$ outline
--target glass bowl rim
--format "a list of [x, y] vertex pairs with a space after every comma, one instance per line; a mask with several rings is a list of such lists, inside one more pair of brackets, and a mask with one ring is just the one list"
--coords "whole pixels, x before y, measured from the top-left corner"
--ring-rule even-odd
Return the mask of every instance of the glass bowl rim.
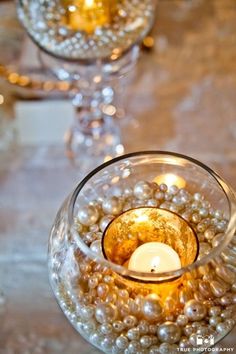
[[[234, 234], [236, 227], [236, 198], [234, 193], [230, 186], [215, 172], [212, 169], [201, 162], [193, 158], [180, 153], [165, 151], [152, 150], [150, 151], [140, 151], [122, 155], [102, 164], [90, 172], [77, 186], [70, 196], [68, 202], [68, 223], [69, 229], [74, 240], [81, 251], [92, 260], [103, 265], [124, 276], [135, 281], [135, 280], [140, 282], [139, 277], [153, 279], [149, 281], [150, 283], [155, 282], [161, 282], [166, 281], [180, 277], [182, 275], [208, 263], [216, 257], [230, 242]], [[117, 162], [127, 159], [140, 156], [144, 156], [147, 155], [162, 155], [168, 157], [186, 160], [206, 171], [211, 175], [224, 193], [229, 205], [229, 221], [227, 225], [227, 228], [224, 233], [225, 236], [222, 242], [204, 257], [189, 265], [173, 271], [158, 273], [152, 273], [132, 271], [124, 267], [111, 262], [100, 256], [91, 250], [80, 237], [74, 224], [74, 207], [78, 196], [80, 192], [89, 180], [98, 173]]]

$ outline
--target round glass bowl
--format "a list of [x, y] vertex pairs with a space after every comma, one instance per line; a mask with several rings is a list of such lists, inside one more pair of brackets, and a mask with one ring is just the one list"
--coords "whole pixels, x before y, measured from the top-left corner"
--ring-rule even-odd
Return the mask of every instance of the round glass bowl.
[[[203, 349], [215, 344], [231, 331], [235, 323], [236, 301], [236, 240], [234, 236], [236, 223], [236, 203], [233, 191], [218, 175], [202, 163], [182, 155], [164, 152], [140, 152], [121, 157], [104, 164], [89, 174], [66, 200], [58, 213], [51, 233], [49, 245], [49, 269], [51, 285], [61, 308], [76, 330], [89, 342], [105, 353], [175, 353], [188, 347], [190, 352], [194, 352], [194, 348]], [[166, 244], [175, 251], [181, 262], [181, 267], [162, 272], [137, 268], [130, 269], [129, 262], [133, 252], [150, 242]]]

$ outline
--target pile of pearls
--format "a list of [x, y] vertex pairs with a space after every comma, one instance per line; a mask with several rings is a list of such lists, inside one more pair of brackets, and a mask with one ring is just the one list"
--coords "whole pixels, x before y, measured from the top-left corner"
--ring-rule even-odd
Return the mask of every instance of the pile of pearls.
[[154, 8], [153, 0], [144, 0], [140, 1], [134, 0], [125, 0], [120, 3], [117, 1], [117, 14], [113, 19], [112, 23], [98, 28], [92, 33], [88, 35], [86, 32], [73, 30], [70, 25], [65, 23], [66, 9], [61, 5], [61, 1], [55, 0], [42, 0], [37, 2], [30, 0], [24, 0], [18, 12], [21, 20], [32, 38], [43, 48], [48, 52], [59, 57], [66, 59], [74, 59], [93, 60], [97, 58], [110, 58], [114, 60], [135, 43], [139, 41], [148, 30], [152, 23]]
[[[198, 336], [214, 335], [216, 342], [229, 332], [235, 324], [236, 304], [236, 280], [235, 267], [236, 257], [230, 247], [219, 256], [217, 260], [213, 260], [189, 274], [184, 275], [181, 279], [182, 284], [175, 293], [169, 295], [163, 303], [155, 293], [133, 292], [132, 286], [126, 286], [118, 281], [112, 270], [90, 259], [77, 249], [74, 240], [71, 245], [67, 245], [69, 251], [72, 247], [78, 269], [74, 274], [70, 268], [65, 276], [58, 268], [58, 260], [61, 256], [60, 252], [55, 252], [52, 261], [52, 276], [60, 304], [67, 316], [80, 333], [89, 341], [106, 353], [118, 354], [147, 353], [151, 354], [160, 353], [177, 353], [177, 348], [191, 348], [196, 346]], [[199, 259], [209, 254], [212, 248], [217, 247], [223, 238], [228, 222], [221, 211], [214, 209], [201, 193], [190, 194], [186, 189], [180, 189], [176, 186], [159, 185], [145, 181], [140, 181], [133, 187], [125, 187], [115, 195], [101, 197], [79, 208], [75, 221], [80, 236], [93, 252], [102, 256], [101, 241], [103, 233], [110, 222], [119, 214], [132, 208], [150, 206], [167, 209], [176, 213], [185, 219], [196, 231], [200, 246]]]

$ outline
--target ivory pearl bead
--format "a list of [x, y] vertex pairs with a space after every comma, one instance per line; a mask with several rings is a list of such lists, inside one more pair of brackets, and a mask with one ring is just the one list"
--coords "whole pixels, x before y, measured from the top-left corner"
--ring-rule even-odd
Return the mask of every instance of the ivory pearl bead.
[[156, 321], [161, 318], [162, 312], [162, 308], [159, 302], [160, 301], [156, 299], [151, 297], [146, 297], [142, 305], [142, 311], [145, 318], [150, 321]]
[[111, 333], [113, 332], [113, 328], [111, 324], [102, 324], [100, 327], [101, 332], [106, 335]]
[[213, 294], [217, 297], [221, 297], [226, 293], [226, 289], [225, 288], [220, 282], [216, 281], [215, 282], [214, 280], [210, 282], [210, 286]]
[[220, 315], [222, 311], [220, 306], [214, 306], [210, 308], [209, 311], [209, 316], [214, 316], [212, 317], [218, 316]]
[[152, 344], [152, 337], [148, 335], [144, 335], [146, 336], [142, 336], [140, 339], [140, 341], [141, 347], [145, 348], [149, 348]]
[[104, 283], [100, 283], [97, 288], [97, 292], [98, 296], [102, 298], [102, 299], [106, 298], [107, 294], [108, 296], [109, 291], [109, 287], [108, 285]]
[[91, 205], [92, 206], [84, 206], [84, 207], [79, 209], [78, 214], [78, 219], [81, 224], [86, 226], [90, 226], [96, 223], [99, 217], [99, 213], [96, 207]]
[[133, 328], [129, 329], [127, 333], [127, 337], [131, 340], [138, 340], [140, 337], [140, 333], [138, 329], [139, 328]]
[[114, 216], [110, 215], [104, 215], [106, 216], [102, 217], [99, 223], [99, 226], [101, 231], [104, 232], [108, 225], [114, 218]]
[[180, 326], [186, 326], [188, 322], [188, 317], [184, 315], [179, 315], [177, 318], [176, 323]]
[[95, 316], [98, 322], [103, 324], [104, 323], [111, 323], [116, 319], [117, 315], [117, 309], [115, 305], [111, 304], [98, 304], [95, 311]]
[[104, 213], [113, 215], [117, 215], [121, 213], [122, 209], [122, 204], [121, 200], [117, 197], [113, 196], [114, 197], [107, 198], [103, 201], [102, 206], [102, 210], [103, 208]]
[[142, 181], [141, 181], [137, 183], [136, 184], [134, 188], [134, 193], [135, 197], [141, 200], [143, 200], [151, 198], [152, 194], [153, 194], [153, 190], [148, 182]]
[[166, 343], [162, 343], [159, 348], [159, 352], [162, 354], [176, 354], [177, 352], [177, 347], [178, 349], [177, 345], [173, 344]]
[[131, 341], [128, 346], [129, 353], [134, 354], [136, 354], [140, 349], [140, 345], [138, 341]]
[[210, 325], [214, 327], [216, 327], [222, 320], [222, 318], [218, 316], [214, 317], [210, 317], [209, 322]]
[[123, 335], [119, 336], [116, 340], [116, 345], [119, 349], [123, 349], [127, 348], [127, 347], [129, 343], [129, 341], [127, 337]]
[[137, 321], [138, 322], [136, 317], [131, 315], [127, 316], [126, 316], [123, 321], [126, 327], [131, 328], [137, 325]]
[[102, 250], [101, 241], [99, 240], [97, 240], [93, 242], [92, 243], [90, 246], [91, 251], [101, 256], [102, 256], [103, 252], [102, 254]]
[[207, 311], [205, 306], [200, 302], [196, 300], [192, 300], [188, 301], [184, 308], [184, 314], [192, 321], [199, 321], [203, 319], [206, 315]]
[[123, 331], [125, 328], [125, 324], [121, 321], [115, 321], [112, 325], [115, 332], [119, 333]]
[[179, 341], [181, 335], [181, 331], [179, 326], [172, 322], [165, 322], [165, 323], [159, 326], [158, 329], [158, 338], [159, 338], [161, 342], [166, 342], [170, 344], [173, 344]]
[[149, 351], [149, 354], [160, 354], [159, 347], [160, 346], [155, 345], [153, 347], [152, 345]]

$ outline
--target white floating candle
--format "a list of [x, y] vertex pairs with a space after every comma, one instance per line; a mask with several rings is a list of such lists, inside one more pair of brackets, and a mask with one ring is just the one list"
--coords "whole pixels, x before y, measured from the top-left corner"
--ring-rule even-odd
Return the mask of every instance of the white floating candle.
[[179, 269], [181, 268], [181, 264], [180, 259], [176, 251], [168, 245], [160, 242], [148, 242], [138, 247], [134, 252], [131, 257], [129, 261], [128, 268], [130, 270], [141, 272], [159, 273], [163, 272], [167, 272]]

